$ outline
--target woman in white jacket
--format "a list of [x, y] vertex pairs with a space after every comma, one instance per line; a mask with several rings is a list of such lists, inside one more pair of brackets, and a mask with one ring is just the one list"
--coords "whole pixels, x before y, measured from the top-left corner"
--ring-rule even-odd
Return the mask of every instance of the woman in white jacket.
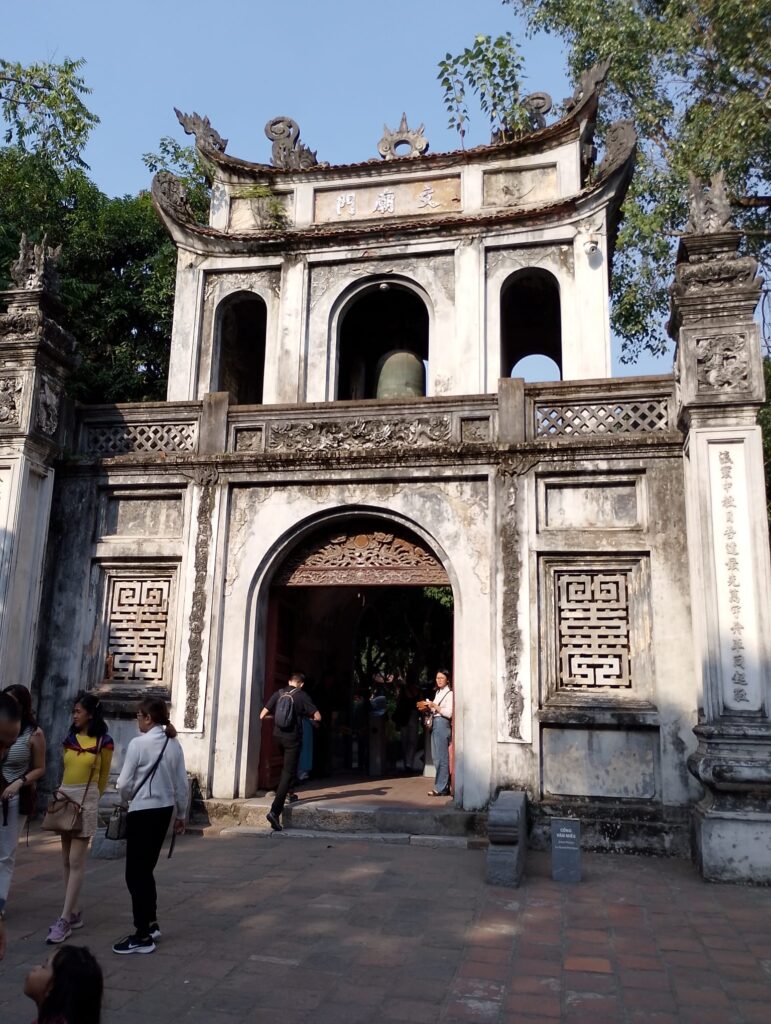
[[117, 784], [117, 788], [122, 802], [128, 804], [127, 827], [127, 848], [125, 878], [131, 896], [135, 932], [114, 944], [113, 952], [118, 954], [151, 953], [155, 951], [155, 942], [161, 935], [157, 919], [157, 893], [153, 874], [173, 813], [175, 816], [174, 831], [178, 834], [184, 832], [188, 788], [183, 754], [175, 729], [168, 719], [168, 710], [164, 700], [149, 698], [141, 702], [137, 717], [140, 734], [130, 742]]

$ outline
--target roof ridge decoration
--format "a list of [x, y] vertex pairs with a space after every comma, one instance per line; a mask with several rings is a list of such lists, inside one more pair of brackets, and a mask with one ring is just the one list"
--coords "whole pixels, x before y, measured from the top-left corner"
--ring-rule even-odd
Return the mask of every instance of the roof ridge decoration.
[[688, 188], [689, 220], [685, 229], [685, 234], [714, 234], [733, 230], [731, 218], [731, 205], [725, 186], [724, 172], [722, 170], [713, 176], [709, 185], [698, 179], [692, 171], [688, 172], [689, 184]]
[[26, 233], [22, 233], [19, 248], [19, 257], [9, 265], [11, 277], [18, 290], [33, 290], [44, 289], [54, 295], [58, 289], [58, 275], [55, 267], [61, 254], [62, 246], [54, 247], [48, 245], [48, 237], [45, 233], [40, 244], [29, 244]]
[[189, 204], [187, 189], [183, 181], [172, 173], [167, 171], [158, 171], [154, 176], [151, 187], [151, 194], [158, 204], [179, 222], [188, 225], [196, 225], [195, 216]]
[[284, 170], [306, 170], [319, 165], [316, 151], [312, 151], [304, 144], [300, 142], [300, 129], [298, 124], [292, 119], [286, 116], [278, 116], [271, 119], [265, 126], [265, 134], [272, 143], [272, 162], [275, 167]]
[[[377, 147], [378, 152], [384, 160], [391, 160], [405, 158], [416, 158], [421, 156], [429, 150], [429, 142], [424, 135], [424, 126], [422, 122], [417, 129], [409, 129], [406, 112], [403, 112], [400, 124], [396, 130], [392, 130], [384, 124], [383, 129], [384, 133]], [[409, 152], [397, 152], [398, 147], [409, 146]]]
[[546, 127], [546, 122], [545, 115], [551, 111], [553, 104], [552, 96], [545, 92], [535, 92], [526, 96], [522, 101], [522, 106], [527, 113], [531, 128], [534, 132]]
[[571, 114], [591, 97], [601, 92], [603, 86], [612, 62], [610, 57], [595, 64], [581, 73], [577, 84], [571, 97], [566, 99], [563, 104], [566, 113]]
[[603, 159], [597, 169], [596, 178], [600, 180], [606, 177], [629, 160], [637, 145], [637, 134], [632, 119], [623, 119], [612, 123], [607, 130]]
[[218, 153], [224, 153], [227, 146], [228, 140], [223, 138], [212, 126], [209, 117], [201, 117], [196, 111], [189, 115], [182, 112], [176, 106], [174, 110], [179, 122], [186, 134], [194, 136], [198, 147], [205, 151], [212, 151]]

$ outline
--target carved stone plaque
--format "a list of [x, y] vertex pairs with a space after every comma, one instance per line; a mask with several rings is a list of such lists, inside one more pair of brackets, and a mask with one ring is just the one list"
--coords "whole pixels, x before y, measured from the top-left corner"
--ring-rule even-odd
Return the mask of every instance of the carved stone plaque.
[[746, 335], [740, 333], [698, 338], [696, 347], [698, 391], [703, 392], [727, 390], [744, 390], [750, 386], [749, 377], [750, 373], [749, 358]]
[[483, 205], [497, 207], [527, 206], [548, 202], [556, 199], [559, 195], [556, 164], [543, 167], [496, 171], [485, 173], [483, 180]]
[[373, 185], [348, 185], [333, 189], [316, 190], [314, 198], [314, 223], [344, 224], [352, 221], [389, 219], [402, 216], [419, 217], [451, 214], [461, 211], [460, 177], [448, 177], [436, 179]]
[[449, 585], [447, 574], [435, 556], [415, 536], [362, 528], [362, 532], [356, 532], [353, 526], [349, 531], [339, 529], [318, 535], [291, 554], [274, 578], [274, 584], [290, 586], [343, 585]]

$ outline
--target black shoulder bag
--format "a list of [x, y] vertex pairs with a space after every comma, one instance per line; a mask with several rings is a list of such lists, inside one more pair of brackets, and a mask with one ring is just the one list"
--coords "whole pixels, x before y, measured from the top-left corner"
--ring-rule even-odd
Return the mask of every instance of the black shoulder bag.
[[[106, 830], [106, 839], [117, 841], [126, 839], [128, 807], [119, 805], [114, 808]], [[131, 797], [132, 801], [141, 789], [154, 775], [162, 759], [170, 738], [167, 736], [160, 754], [153, 765], [135, 789]]]

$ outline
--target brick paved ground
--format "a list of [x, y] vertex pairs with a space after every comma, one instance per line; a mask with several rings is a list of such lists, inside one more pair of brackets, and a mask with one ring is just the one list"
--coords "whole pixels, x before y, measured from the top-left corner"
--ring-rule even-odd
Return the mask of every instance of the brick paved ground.
[[[159, 869], [163, 938], [154, 956], [115, 957], [110, 944], [129, 929], [129, 902], [122, 883], [123, 862], [91, 860], [84, 895], [86, 926], [75, 941], [89, 945], [104, 965], [107, 994], [106, 1024], [281, 1022], [486, 1022], [669, 1022], [767, 1024], [771, 1019], [771, 891], [700, 883], [688, 863], [601, 855], [585, 856], [585, 881], [576, 887], [552, 884], [545, 855], [530, 855], [526, 884], [519, 890], [489, 889], [484, 884], [484, 852], [320, 840], [187, 836]], [[9, 911], [9, 953], [0, 967], [0, 1019], [6, 1024], [29, 1024], [33, 1005], [21, 995], [23, 977], [49, 950], [42, 941], [61, 899], [56, 842], [39, 836], [21, 853]]]

